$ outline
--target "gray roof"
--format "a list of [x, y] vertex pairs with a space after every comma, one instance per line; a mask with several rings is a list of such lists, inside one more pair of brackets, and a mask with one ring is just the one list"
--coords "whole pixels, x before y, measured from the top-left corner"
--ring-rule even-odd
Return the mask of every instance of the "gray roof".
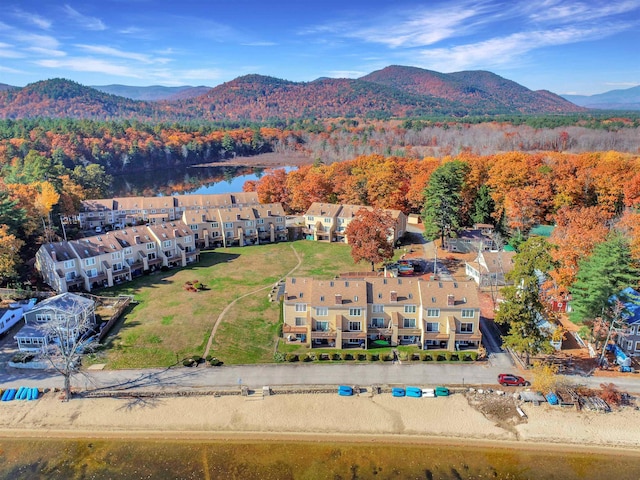
[[31, 312], [36, 312], [47, 309], [62, 311], [66, 313], [77, 315], [94, 306], [94, 301], [88, 298], [67, 292], [44, 300], [35, 305]]

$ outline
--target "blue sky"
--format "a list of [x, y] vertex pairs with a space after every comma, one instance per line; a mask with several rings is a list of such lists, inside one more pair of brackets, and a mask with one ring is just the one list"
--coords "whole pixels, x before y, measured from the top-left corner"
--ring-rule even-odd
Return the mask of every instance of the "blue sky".
[[48, 78], [63, 77], [88, 85], [122, 84], [131, 85], [215, 85], [252, 72], [297, 81], [309, 81], [322, 76], [355, 78], [392, 64], [415, 66], [446, 73], [465, 70], [488, 70], [535, 90], [544, 88], [557, 93], [593, 94], [640, 84], [640, 0], [455, 0], [451, 1], [359, 0], [223, 0], [4, 0], [0, 13], [0, 82], [18, 86]]

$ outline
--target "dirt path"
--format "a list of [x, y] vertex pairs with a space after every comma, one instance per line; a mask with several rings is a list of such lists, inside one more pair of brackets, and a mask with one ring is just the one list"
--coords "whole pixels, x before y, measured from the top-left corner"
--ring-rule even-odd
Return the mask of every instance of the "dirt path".
[[[207, 343], [207, 346], [203, 355], [204, 359], [208, 356], [211, 349], [213, 340], [218, 327], [226, 314], [238, 301], [246, 297], [267, 289], [272, 288], [271, 284], [265, 286], [249, 292], [235, 299], [223, 309], [223, 310], [219, 315], [214, 324]], [[298, 261], [297, 265], [286, 274], [284, 278], [291, 275], [294, 272], [301, 266], [302, 260], [298, 253], [295, 249], [293, 245], [290, 245]]]

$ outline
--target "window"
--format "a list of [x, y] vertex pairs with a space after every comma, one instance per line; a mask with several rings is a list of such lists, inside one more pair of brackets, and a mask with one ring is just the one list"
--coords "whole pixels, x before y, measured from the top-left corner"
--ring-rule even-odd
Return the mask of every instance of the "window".
[[252, 227], [253, 225], [253, 221], [245, 221], [245, 226], [248, 227]]
[[43, 314], [36, 314], [35, 317], [36, 322], [47, 322], [52, 320], [53, 318], [51, 314], [49, 313], [45, 313]]
[[329, 217], [325, 217], [324, 219], [324, 223], [331, 223], [332, 219]]
[[307, 304], [305, 303], [296, 303], [295, 306], [295, 311], [298, 312], [306, 312], [307, 310]]
[[117, 263], [113, 264], [113, 270], [115, 271], [119, 271], [123, 269], [123, 267], [122, 263]]
[[629, 334], [631, 335], [635, 335], [635, 331], [636, 329], [635, 325], [629, 328]]
[[66, 260], [64, 263], [64, 268], [67, 269], [74, 268], [75, 264], [74, 266], [75, 262], [72, 260]]
[[429, 332], [439, 332], [439, 323], [435, 322], [427, 322], [426, 325], [426, 331]]
[[[188, 235], [184, 237], [184, 243], [191, 243], [192, 241], [192, 239], [190, 235]], [[196, 236], [196, 240], [197, 238], [197, 234], [195, 234]]]
[[371, 321], [371, 327], [376, 328], [384, 328], [384, 318], [372, 318]]
[[640, 351], [640, 341], [636, 341], [635, 344], [635, 351]]
[[156, 256], [155, 252], [150, 252], [152, 253], [148, 253], [147, 257], [149, 260], [153, 260], [157, 257]]
[[631, 351], [631, 350], [633, 346], [633, 341], [628, 341], [627, 344], [627, 350], [630, 351]]
[[211, 224], [211, 228], [219, 228], [219, 226], [218, 222], [212, 222]]
[[306, 319], [303, 317], [295, 317], [295, 326], [305, 326], [306, 324]]
[[124, 249], [124, 255], [131, 255], [132, 253], [132, 248], [130, 247], [128, 247]]
[[375, 313], [383, 313], [384, 311], [384, 305], [377, 304], [373, 304], [375, 305], [372, 305], [372, 312]]
[[72, 271], [73, 272], [67, 272], [65, 275], [65, 280], [67, 281], [71, 281], [75, 279], [76, 275], [76, 273]]
[[407, 318], [403, 319], [403, 328], [416, 328], [416, 319], [412, 318]]
[[474, 310], [472, 309], [462, 309], [461, 316], [462, 314], [462, 318], [473, 318], [475, 314]]
[[230, 229], [228, 228], [233, 228], [233, 223], [231, 222], [225, 222], [224, 224], [224, 228]]
[[349, 316], [361, 316], [362, 313], [361, 308], [350, 308], [349, 311]]
[[172, 241], [170, 240], [166, 240], [162, 242], [162, 248], [170, 248], [172, 245]]
[[281, 217], [277, 217], [276, 220], [277, 223], [281, 223], [283, 222], [283, 218]]
[[314, 221], [314, 217], [313, 216], [309, 216], [308, 218], [308, 222], [309, 220], [310, 222]]
[[416, 305], [405, 305], [404, 308], [404, 313], [416, 313]]
[[328, 332], [329, 330], [329, 322], [327, 321], [316, 321], [316, 331]]
[[350, 321], [348, 327], [350, 332], [351, 331], [361, 331], [361, 322]]
[[192, 224], [194, 225], [189, 225], [189, 227], [190, 229], [195, 231], [198, 230], [198, 225], [196, 224]]
[[264, 219], [261, 218], [257, 220], [257, 224], [264, 224]]
[[460, 333], [473, 333], [473, 323], [461, 323], [460, 328]]
[[120, 252], [112, 252], [111, 254], [111, 258], [112, 260], [119, 259], [120, 257]]
[[440, 310], [438, 309], [427, 309], [427, 317], [429, 317], [436, 318], [440, 316]]
[[226, 237], [233, 237], [233, 232], [231, 231], [226, 231]]
[[85, 259], [85, 265], [87, 266], [91, 266], [96, 264], [96, 259], [94, 258], [89, 258]]
[[155, 248], [155, 242], [150, 242], [146, 244], [146, 249], [149, 250], [154, 250]]
[[317, 307], [315, 308], [316, 314], [316, 316], [328, 316], [328, 307]]
[[92, 268], [94, 269], [91, 269], [86, 272], [88, 277], [90, 277], [92, 278], [97, 276], [98, 274], [98, 272], [96, 268]]

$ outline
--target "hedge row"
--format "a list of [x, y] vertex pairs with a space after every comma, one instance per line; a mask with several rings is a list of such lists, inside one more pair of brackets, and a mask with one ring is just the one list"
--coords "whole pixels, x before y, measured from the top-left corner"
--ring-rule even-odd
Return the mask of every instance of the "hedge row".
[[[340, 352], [324, 353], [312, 353], [300, 353], [276, 354], [275, 360], [281, 362], [292, 362], [333, 361], [378, 361], [389, 362], [393, 360], [393, 354], [389, 353]], [[417, 352], [409, 355], [405, 352], [399, 352], [400, 360], [405, 361], [409, 360], [414, 361], [476, 361], [479, 353], [475, 351], [463, 352], [434, 351], [432, 352]]]

